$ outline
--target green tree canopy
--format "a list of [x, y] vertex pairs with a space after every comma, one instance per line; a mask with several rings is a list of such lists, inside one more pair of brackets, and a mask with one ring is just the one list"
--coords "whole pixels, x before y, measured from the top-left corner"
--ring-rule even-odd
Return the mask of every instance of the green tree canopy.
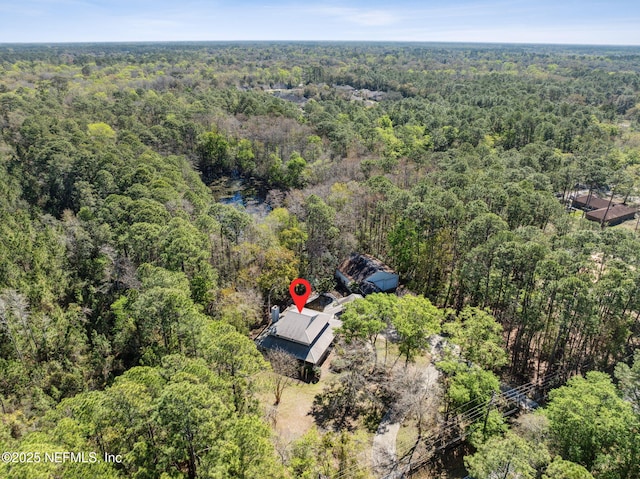
[[552, 391], [549, 396], [550, 400], [545, 412], [549, 419], [553, 445], [564, 458], [582, 465], [591, 471], [600, 471], [620, 478], [627, 477], [624, 472], [636, 467], [638, 463], [631, 463], [634, 454], [629, 454], [633, 436], [638, 425], [637, 420], [633, 413], [631, 405], [620, 397], [608, 375], [598, 372], [588, 372], [585, 377], [574, 377], [564, 386]]

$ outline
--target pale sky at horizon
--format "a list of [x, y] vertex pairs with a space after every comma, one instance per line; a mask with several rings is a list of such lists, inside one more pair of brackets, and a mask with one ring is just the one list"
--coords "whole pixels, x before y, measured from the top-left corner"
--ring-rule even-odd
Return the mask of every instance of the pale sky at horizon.
[[640, 2], [623, 0], [601, 1], [553, 0], [527, 1], [475, 0], [396, 1], [360, 0], [303, 3], [286, 0], [239, 1], [217, 0], [212, 1], [194, 0], [171, 1], [167, 0], [27, 0], [0, 0], [0, 43], [21, 42], [184, 41], [286, 40], [351, 41], [415, 41], [626, 45], [640, 45]]

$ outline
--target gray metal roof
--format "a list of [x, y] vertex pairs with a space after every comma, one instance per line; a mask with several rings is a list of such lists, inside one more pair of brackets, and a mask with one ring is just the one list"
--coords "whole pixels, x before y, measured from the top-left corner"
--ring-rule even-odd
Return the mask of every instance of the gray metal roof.
[[302, 313], [298, 313], [295, 306], [287, 309], [279, 320], [275, 323], [257, 340], [260, 347], [268, 349], [280, 348], [299, 359], [315, 365], [322, 361], [334, 338], [334, 329], [340, 327], [342, 323], [331, 314], [321, 313], [304, 307]]
[[326, 328], [331, 316], [304, 307], [301, 313], [290, 309], [285, 310], [284, 314], [274, 325], [271, 332], [273, 335], [308, 346], [313, 343], [317, 336]]

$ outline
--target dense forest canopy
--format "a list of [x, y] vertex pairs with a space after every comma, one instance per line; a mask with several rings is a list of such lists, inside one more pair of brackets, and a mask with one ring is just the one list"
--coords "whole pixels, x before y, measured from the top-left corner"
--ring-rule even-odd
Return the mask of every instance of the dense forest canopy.
[[[566, 477], [639, 478], [638, 398], [640, 358], [632, 359], [640, 338], [640, 244], [635, 220], [616, 226], [589, 221], [570, 207], [572, 196], [585, 194], [633, 206], [640, 205], [640, 50], [631, 47], [386, 43], [175, 43], [0, 45], [0, 442], [7, 451], [93, 450], [123, 455], [121, 464], [0, 464], [0, 477], [151, 477], [366, 477], [366, 467], [349, 462], [358, 443], [342, 430], [307, 434], [285, 450], [277, 446], [260, 402], [261, 379], [271, 369], [249, 335], [266, 322], [269, 305], [287, 305], [289, 282], [300, 275], [321, 292], [335, 289], [335, 267], [354, 250], [382, 258], [400, 274], [404, 297], [372, 298], [346, 311], [342, 339], [362, 345], [365, 356], [342, 357], [352, 372], [334, 387], [345, 417], [364, 403], [388, 405], [393, 395], [384, 387], [355, 389], [354, 383], [375, 384], [387, 362], [365, 354], [387, 327], [392, 329], [401, 359], [408, 365], [428, 349], [428, 336], [441, 331], [458, 349], [442, 360], [443, 415], [462, 410], [471, 401], [490, 401], [501, 380], [518, 384], [554, 375], [553, 389], [543, 412], [510, 428], [488, 412], [480, 435], [476, 427], [466, 468], [476, 477]], [[215, 186], [230, 179], [252, 186], [267, 213], [257, 214], [215, 195]], [[590, 407], [575, 410], [576, 398], [588, 398]]]

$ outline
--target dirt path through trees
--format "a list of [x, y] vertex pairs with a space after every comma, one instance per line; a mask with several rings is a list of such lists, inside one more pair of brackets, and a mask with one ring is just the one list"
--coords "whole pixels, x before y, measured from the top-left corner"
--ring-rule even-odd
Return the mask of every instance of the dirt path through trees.
[[[372, 445], [372, 464], [374, 472], [377, 477], [381, 477], [387, 479], [402, 477], [402, 471], [398, 469], [398, 451], [396, 450], [397, 436], [402, 423], [410, 410], [405, 407], [398, 408], [395, 404], [384, 416], [375, 434]], [[429, 392], [438, 382], [439, 372], [435, 367], [433, 363], [430, 363], [422, 369], [419, 382], [420, 387], [415, 389], [420, 393], [415, 394], [417, 407], [421, 407], [425, 401], [421, 400], [430, 396]], [[402, 454], [409, 449], [410, 445], [406, 445], [400, 452]], [[403, 397], [400, 402], [405, 402]], [[421, 395], [422, 399], [416, 397]]]

